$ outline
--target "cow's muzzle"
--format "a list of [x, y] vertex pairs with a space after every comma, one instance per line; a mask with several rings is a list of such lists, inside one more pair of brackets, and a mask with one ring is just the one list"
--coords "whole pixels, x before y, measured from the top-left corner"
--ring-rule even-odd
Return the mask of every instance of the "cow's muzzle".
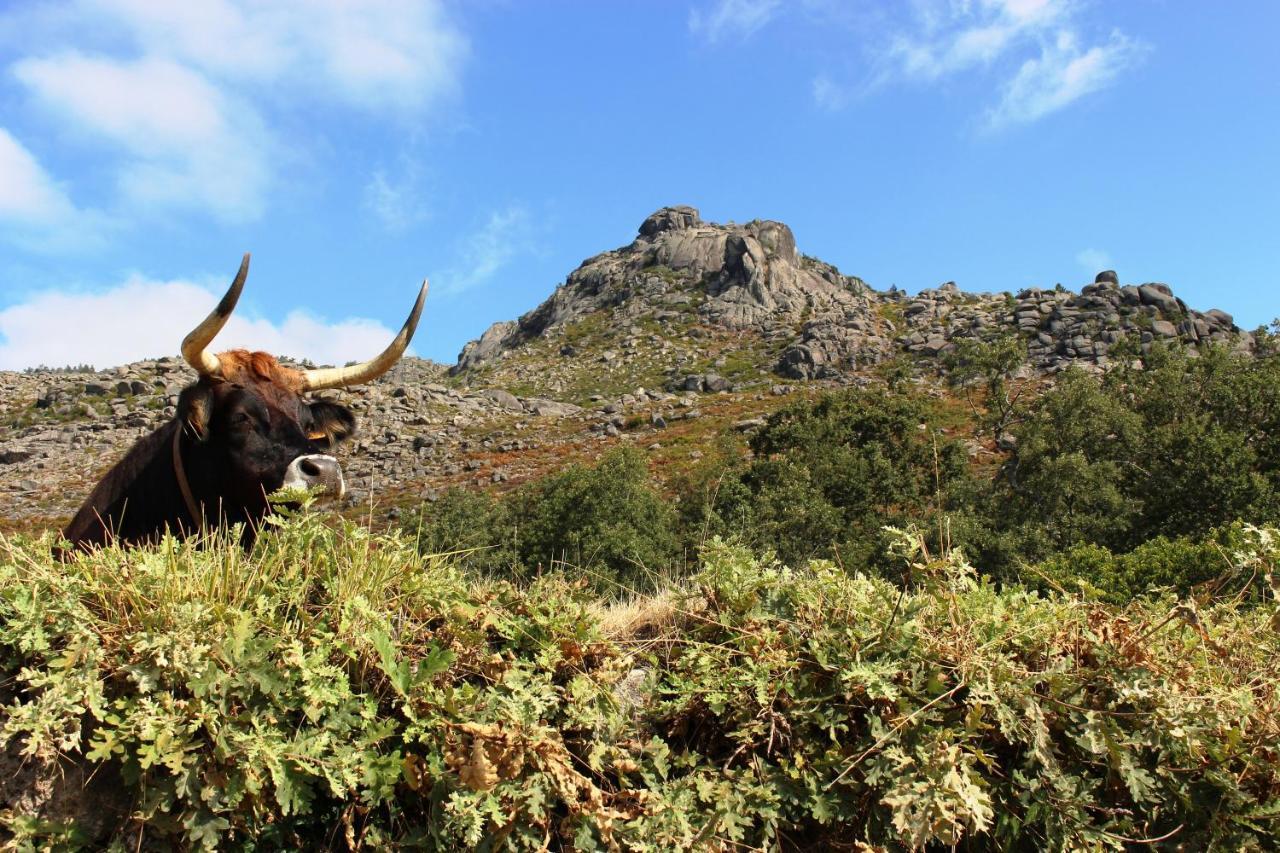
[[346, 488], [340, 465], [334, 457], [320, 454], [298, 456], [287, 468], [282, 486], [285, 489], [303, 488], [318, 491], [323, 497], [337, 500], [345, 496]]

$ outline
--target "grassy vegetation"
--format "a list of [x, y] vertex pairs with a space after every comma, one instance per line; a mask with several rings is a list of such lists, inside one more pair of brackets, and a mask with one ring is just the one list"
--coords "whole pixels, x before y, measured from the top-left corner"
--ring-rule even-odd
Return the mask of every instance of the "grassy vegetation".
[[[246, 553], [229, 538], [87, 554], [65, 565], [50, 558], [51, 537], [0, 533], [0, 733], [0, 844], [23, 850], [78, 848], [792, 850], [864, 843], [867, 849], [1271, 849], [1280, 833], [1280, 578], [1280, 362], [1266, 337], [1255, 359], [1206, 348], [1195, 360], [1156, 347], [1137, 371], [1124, 359], [1104, 377], [1067, 373], [1048, 388], [1019, 380], [1015, 345], [1001, 339], [958, 348], [951, 365], [955, 396], [917, 388], [905, 364], [884, 367], [885, 389], [795, 392], [784, 400], [713, 394], [699, 400], [702, 416], [653, 432], [661, 447], [601, 452], [596, 439], [539, 447], [553, 473], [497, 494], [455, 490], [401, 519], [398, 533], [308, 513], [284, 520]], [[772, 410], [764, 426], [738, 433], [733, 422]], [[472, 448], [470, 456], [492, 466], [503, 454]], [[631, 412], [631, 440], [651, 433]], [[699, 342], [729, 354], [731, 340]]]
[[[0, 818], [13, 848], [134, 848], [140, 845], [233, 849], [800, 849], [858, 837], [876, 849], [1126, 849], [1137, 840], [1162, 838], [1185, 849], [1265, 849], [1280, 831], [1279, 641], [1275, 598], [1186, 605], [1164, 597], [1114, 606], [1054, 592], [1043, 594], [982, 583], [958, 551], [931, 555], [918, 535], [901, 531], [892, 538], [908, 582], [901, 586], [821, 562], [788, 568], [723, 543], [708, 544], [696, 575], [655, 595], [604, 606], [571, 577], [539, 578], [520, 585], [471, 577], [445, 559], [420, 555], [412, 541], [306, 515], [286, 522], [246, 554], [229, 541], [104, 551], [61, 566], [50, 559], [47, 539], [0, 538], [0, 669], [7, 708], [0, 736], [58, 787], [57, 756], [113, 782], [88, 788], [77, 808], [9, 807]], [[1272, 576], [1278, 541], [1274, 531], [1242, 529], [1236, 569]]]

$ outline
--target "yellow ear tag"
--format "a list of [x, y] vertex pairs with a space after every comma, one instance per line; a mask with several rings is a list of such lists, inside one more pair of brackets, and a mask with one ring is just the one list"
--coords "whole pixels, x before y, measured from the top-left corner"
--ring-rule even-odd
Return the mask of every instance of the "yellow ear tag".
[[331, 436], [326, 432], [312, 432], [308, 434], [307, 438], [312, 441], [329, 440]]

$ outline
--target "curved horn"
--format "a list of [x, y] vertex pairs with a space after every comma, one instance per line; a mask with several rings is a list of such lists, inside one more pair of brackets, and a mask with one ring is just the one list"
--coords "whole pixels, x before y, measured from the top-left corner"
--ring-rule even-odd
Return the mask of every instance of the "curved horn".
[[213, 311], [191, 332], [184, 338], [181, 349], [184, 359], [202, 376], [216, 376], [221, 374], [220, 364], [216, 355], [208, 351], [207, 347], [224, 326], [235, 307], [246, 280], [251, 255], [245, 252], [238, 272], [229, 289]]
[[428, 282], [424, 279], [414, 307], [400, 331], [389, 346], [377, 357], [369, 361], [346, 367], [312, 369], [304, 371], [304, 390], [316, 390], [357, 385], [369, 382], [387, 372], [401, 357], [413, 336], [417, 326], [428, 290]]

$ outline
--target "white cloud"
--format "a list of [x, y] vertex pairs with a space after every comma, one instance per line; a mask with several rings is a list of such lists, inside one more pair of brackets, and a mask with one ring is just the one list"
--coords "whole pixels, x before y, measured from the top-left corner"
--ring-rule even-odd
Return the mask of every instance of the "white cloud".
[[[53, 366], [86, 363], [102, 368], [162, 355], [176, 355], [183, 336], [211, 311], [223, 292], [187, 281], [153, 281], [135, 277], [114, 288], [101, 293], [44, 292], [0, 312], [0, 369], [14, 370], [42, 364]], [[330, 364], [366, 359], [382, 351], [396, 333], [373, 320], [353, 318], [329, 322], [300, 310], [289, 313], [281, 323], [245, 316], [241, 307], [216, 339], [215, 348], [221, 350], [242, 347]]]
[[81, 0], [86, 13], [127, 29], [145, 53], [170, 57], [202, 69], [218, 78], [308, 89], [328, 99], [336, 98], [359, 107], [415, 111], [456, 90], [460, 69], [470, 47], [438, 0], [288, 0], [263, 4], [249, 0], [190, 0], [180, 3], [158, 3], [153, 0]]
[[1073, 33], [1064, 31], [1059, 33], [1055, 41], [1044, 46], [1039, 57], [1025, 61], [1015, 76], [1006, 86], [1001, 102], [988, 115], [988, 125], [993, 128], [1019, 123], [1026, 123], [1063, 108], [1084, 96], [1110, 85], [1121, 72], [1135, 64], [1145, 51], [1143, 46], [1118, 32], [1113, 32], [1108, 43], [1081, 50]]
[[399, 232], [426, 218], [427, 210], [420, 200], [420, 190], [416, 168], [409, 167], [402, 175], [389, 179], [387, 173], [380, 169], [374, 172], [365, 186], [363, 196], [363, 207], [370, 212], [390, 231]]
[[35, 251], [63, 251], [89, 248], [99, 245], [108, 226], [103, 217], [95, 212], [78, 209], [27, 148], [4, 128], [0, 128], [0, 225], [6, 227], [2, 235], [10, 242]]
[[1074, 5], [1070, 0], [982, 0], [976, 3], [929, 3], [918, 6], [915, 32], [899, 33], [892, 41], [889, 56], [905, 76], [931, 80], [979, 66], [989, 65], [1008, 51], [1065, 21], [1073, 13]]
[[1077, 0], [921, 0], [913, 5], [910, 20], [886, 37], [889, 47], [878, 56], [877, 86], [896, 79], [933, 82], [964, 73], [992, 72], [1003, 77], [1000, 102], [985, 112], [988, 130], [1034, 121], [1114, 82], [1121, 72], [1134, 65], [1146, 51], [1146, 46], [1115, 29], [1105, 43], [1088, 45], [1082, 33], [1085, 4]]
[[1077, 263], [1090, 275], [1094, 275], [1098, 272], [1114, 268], [1114, 263], [1110, 254], [1106, 251], [1094, 248], [1086, 248], [1077, 253], [1076, 258]]
[[689, 31], [713, 43], [727, 36], [745, 39], [769, 23], [781, 8], [781, 0], [716, 0], [710, 9], [704, 12], [697, 9], [691, 10], [688, 21]]
[[456, 294], [487, 283], [497, 273], [519, 255], [533, 250], [532, 225], [527, 210], [519, 205], [512, 205], [502, 210], [493, 212], [483, 226], [462, 242], [459, 262], [447, 270], [430, 278], [441, 294]]
[[47, 108], [93, 139], [106, 140], [125, 155], [117, 165], [117, 182], [123, 197], [143, 208], [156, 205], [207, 210], [224, 221], [247, 221], [260, 215], [269, 180], [266, 161], [269, 142], [255, 113], [242, 105], [236, 105], [198, 73], [167, 60], [151, 58], [126, 62], [71, 53], [51, 57], [21, 60], [12, 71]]
[[75, 209], [65, 194], [53, 181], [29, 151], [3, 128], [0, 128], [0, 219], [39, 223], [44, 223], [66, 219]]
[[[440, 102], [456, 93], [470, 45], [440, 0], [284, 0], [187, 0], [171, 3], [148, 0], [71, 0], [42, 14], [22, 6], [0, 14], [0, 26], [19, 32], [28, 24], [41, 33], [36, 47], [9, 67], [39, 105], [74, 133], [60, 137], [94, 159], [95, 168], [115, 177], [119, 196], [107, 203], [117, 224], [164, 215], [171, 210], [204, 212], [224, 222], [239, 223], [260, 219], [272, 191], [284, 183], [273, 180], [289, 157], [302, 162], [317, 118], [333, 107], [391, 116], [412, 126]], [[57, 204], [58, 181], [23, 164], [27, 191], [44, 187], [41, 205]], [[305, 121], [305, 133], [284, 124], [290, 121]]]

